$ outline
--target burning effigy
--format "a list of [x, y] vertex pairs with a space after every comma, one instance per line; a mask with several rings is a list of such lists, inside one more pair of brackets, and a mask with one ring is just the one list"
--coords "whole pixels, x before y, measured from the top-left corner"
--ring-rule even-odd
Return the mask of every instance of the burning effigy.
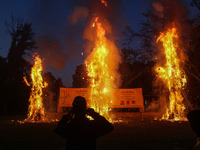
[[29, 101], [30, 105], [29, 103], [27, 119], [25, 119], [25, 121], [30, 122], [44, 121], [46, 120], [45, 116], [45, 112], [44, 108], [42, 95], [43, 93], [43, 88], [47, 87], [48, 84], [43, 80], [42, 73], [43, 69], [42, 65], [42, 61], [38, 54], [34, 54], [34, 64], [31, 70], [31, 78], [32, 82], [30, 83], [24, 78], [28, 86], [31, 86], [31, 91]]
[[170, 28], [165, 32], [161, 33], [159, 37], [157, 38], [157, 42], [162, 42], [163, 49], [162, 49], [165, 56], [165, 63], [163, 66], [157, 65], [155, 69], [157, 73], [157, 77], [163, 81], [169, 92], [169, 103], [165, 113], [162, 118], [163, 119], [168, 120], [179, 121], [186, 120], [185, 116], [184, 111], [186, 108], [183, 102], [184, 98], [182, 93], [185, 87], [187, 81], [185, 72], [184, 71], [181, 67], [181, 60], [180, 55], [178, 52], [179, 47], [180, 49], [178, 42], [178, 38], [179, 38], [176, 27], [172, 27], [174, 28]]
[[[93, 48], [90, 50], [91, 52], [88, 56], [85, 61], [85, 64], [87, 69], [90, 85], [89, 84], [90, 92], [90, 100], [89, 107], [93, 108], [96, 111], [108, 119], [111, 119], [108, 113], [111, 107], [110, 107], [112, 103], [114, 100], [114, 93], [113, 89], [118, 87], [117, 86], [117, 82], [119, 79], [119, 75], [117, 71], [117, 68], [120, 61], [120, 58], [118, 50], [113, 39], [107, 37], [107, 34], [112, 34], [111, 28], [108, 20], [106, 20], [106, 17], [96, 14], [91, 20], [89, 26], [86, 30], [90, 30], [91, 33], [92, 31], [93, 39], [89, 39], [89, 41], [93, 43]], [[102, 0], [101, 2], [102, 4], [105, 8], [109, 7], [107, 2]]]

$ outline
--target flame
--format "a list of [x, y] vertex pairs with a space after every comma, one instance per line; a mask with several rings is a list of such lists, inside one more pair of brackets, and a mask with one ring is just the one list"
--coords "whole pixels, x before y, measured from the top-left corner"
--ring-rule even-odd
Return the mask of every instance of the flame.
[[23, 78], [25, 83], [26, 83], [27, 86], [30, 86], [29, 82], [27, 80], [25, 75]]
[[[42, 96], [43, 92], [43, 88], [47, 87], [47, 83], [43, 81], [43, 78], [41, 73], [43, 69], [42, 66], [42, 61], [39, 55], [35, 55], [34, 62], [34, 66], [32, 67], [31, 74], [32, 83], [31, 86], [31, 94], [29, 100], [30, 104], [29, 107], [28, 111], [29, 110], [27, 118], [25, 121], [44, 121], [45, 119], [45, 111], [43, 105], [43, 101]], [[30, 85], [27, 81], [27, 80], [24, 81], [28, 83], [28, 85]]]
[[101, 3], [105, 5], [107, 8], [108, 6], [108, 5], [107, 1], [103, 0], [101, 0]]
[[158, 37], [157, 42], [160, 41], [163, 43], [165, 58], [166, 56], [166, 64], [162, 67], [156, 67], [156, 72], [158, 73], [158, 77], [162, 79], [167, 86], [169, 91], [169, 105], [167, 109], [165, 114], [163, 115], [162, 119], [178, 121], [179, 120], [184, 120], [186, 119], [184, 115], [185, 105], [182, 103], [184, 99], [182, 94], [182, 90], [183, 90], [186, 83], [187, 82], [185, 72], [181, 69], [180, 64], [180, 59], [177, 53], [178, 45], [178, 37], [177, 33], [176, 28], [172, 28], [167, 31], [168, 32], [163, 33]]
[[115, 59], [112, 58], [117, 57], [119, 57], [116, 55], [118, 51], [116, 47], [112, 44], [110, 43], [111, 41], [107, 39], [105, 35], [106, 33], [105, 29], [103, 27], [102, 23], [100, 22], [98, 17], [97, 16], [92, 24], [92, 26], [96, 31], [96, 39], [94, 40], [95, 46], [93, 49], [92, 53], [88, 56], [85, 62], [87, 68], [88, 76], [90, 80], [90, 89], [91, 87], [90, 96], [90, 107], [92, 108], [108, 119], [111, 119], [109, 115], [110, 106], [112, 101], [113, 101], [113, 89], [115, 86], [115, 82], [116, 74], [114, 70], [115, 67], [113, 66]]

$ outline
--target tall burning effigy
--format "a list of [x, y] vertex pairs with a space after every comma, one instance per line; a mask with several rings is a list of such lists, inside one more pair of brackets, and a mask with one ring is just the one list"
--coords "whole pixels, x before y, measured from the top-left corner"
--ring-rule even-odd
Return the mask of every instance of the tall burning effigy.
[[[164, 53], [165, 59], [166, 60], [161, 60], [166, 62], [164, 63], [158, 62], [158, 64], [156, 68], [155, 69], [157, 73], [159, 78], [163, 81], [167, 88], [169, 92], [169, 103], [165, 113], [162, 118], [162, 119], [178, 121], [179, 120], [185, 120], [184, 111], [186, 107], [183, 103], [184, 98], [182, 93], [184, 89], [186, 82], [187, 82], [185, 73], [181, 66], [181, 53], [183, 53], [180, 48], [179, 45], [179, 38], [176, 27], [172, 27], [174, 28], [169, 28], [166, 32], [159, 34], [161, 35], [157, 38], [157, 42], [162, 42], [162, 47], [164, 47], [159, 49], [160, 53]], [[162, 66], [158, 65], [160, 64], [164, 64]]]
[[[101, 15], [96, 14], [91, 20], [91, 21], [88, 28], [87, 27], [87, 31], [90, 31], [93, 37], [89, 39], [90, 43], [92, 43], [93, 47], [91, 48], [91, 52], [86, 59], [85, 62], [87, 70], [90, 83], [90, 102], [89, 104], [91, 108], [93, 108], [102, 115], [110, 119], [108, 112], [109, 112], [109, 108], [111, 104], [114, 100], [114, 93], [113, 89], [118, 87], [117, 86], [117, 82], [119, 79], [119, 75], [117, 72], [117, 68], [120, 61], [120, 58], [118, 50], [113, 39], [112, 38], [108, 38], [107, 34], [112, 34], [112, 32], [111, 27], [107, 19]], [[102, 0], [103, 7], [108, 7], [108, 6], [107, 2]]]
[[38, 54], [34, 54], [34, 64], [31, 70], [31, 78], [32, 82], [30, 83], [27, 82], [26, 78], [24, 78], [27, 85], [30, 86], [31, 86], [31, 91], [29, 101], [30, 105], [29, 103], [28, 114], [27, 119], [24, 120], [27, 121], [34, 122], [37, 121], [45, 121], [45, 112], [43, 104], [43, 100], [42, 96], [43, 92], [43, 87], [44, 89], [47, 85], [46, 81], [45, 83], [42, 76], [43, 67], [42, 66], [42, 61]]

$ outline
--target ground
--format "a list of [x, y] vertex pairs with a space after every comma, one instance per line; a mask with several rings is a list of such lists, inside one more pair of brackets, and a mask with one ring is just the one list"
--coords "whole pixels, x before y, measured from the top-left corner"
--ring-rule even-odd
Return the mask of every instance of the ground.
[[[97, 146], [97, 150], [192, 150], [195, 143], [196, 138], [193, 132], [190, 127], [189, 122], [174, 122], [154, 120], [149, 118], [133, 117], [126, 118], [121, 118], [123, 122], [119, 123], [114, 123], [114, 131], [111, 133], [98, 139]], [[0, 150], [50, 150], [65, 150], [65, 140], [54, 133], [57, 122], [49, 123], [27, 123], [21, 124], [15, 121], [11, 121], [13, 117], [1, 117], [0, 124]], [[14, 118], [16, 121], [16, 116]]]

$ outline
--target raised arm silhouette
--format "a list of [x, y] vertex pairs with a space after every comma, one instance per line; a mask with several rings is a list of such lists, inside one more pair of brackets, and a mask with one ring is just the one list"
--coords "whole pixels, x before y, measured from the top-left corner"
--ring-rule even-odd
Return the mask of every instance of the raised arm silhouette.
[[[111, 132], [113, 129], [113, 127], [111, 123], [107, 121], [104, 117], [100, 115], [91, 108], [86, 109], [86, 101], [84, 97], [78, 96], [74, 99], [72, 106], [73, 105], [72, 109], [68, 114], [63, 116], [61, 120], [59, 122], [55, 130], [56, 133], [63, 137], [67, 139], [67, 144], [66, 149], [69, 150], [95, 150], [96, 146], [96, 142], [97, 138]], [[93, 119], [94, 120], [89, 120], [86, 116], [86, 114], [92, 117]]]

